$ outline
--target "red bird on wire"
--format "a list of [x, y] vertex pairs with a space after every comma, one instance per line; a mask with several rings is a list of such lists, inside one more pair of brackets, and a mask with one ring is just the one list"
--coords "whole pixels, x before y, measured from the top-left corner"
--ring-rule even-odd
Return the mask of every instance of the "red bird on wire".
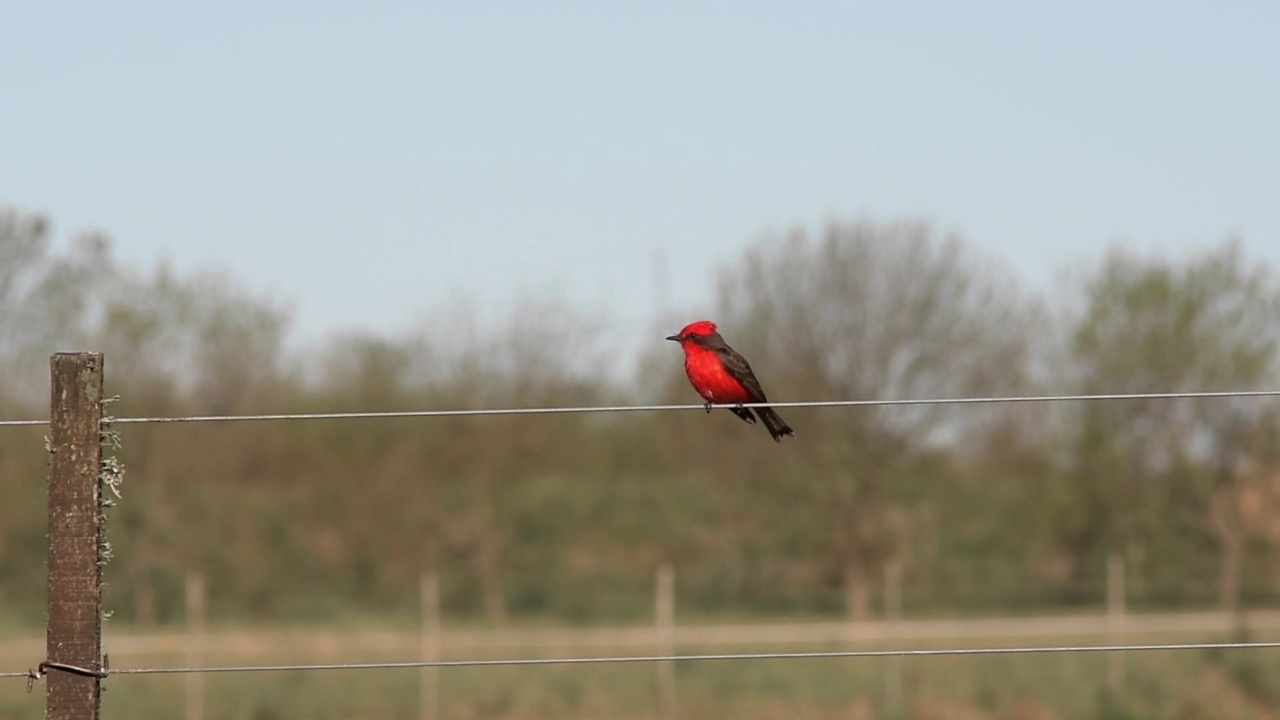
[[[685, 369], [692, 386], [706, 402], [706, 409], [709, 414], [712, 404], [767, 403], [764, 391], [746, 359], [728, 345], [720, 335], [714, 322], [705, 320], [689, 324], [678, 333], [665, 339], [680, 343], [685, 355]], [[757, 407], [756, 412], [775, 441], [780, 442], [783, 436], [794, 436], [794, 432], [771, 407]], [[751, 409], [739, 406], [728, 409], [749, 424], [755, 424], [756, 420]]]

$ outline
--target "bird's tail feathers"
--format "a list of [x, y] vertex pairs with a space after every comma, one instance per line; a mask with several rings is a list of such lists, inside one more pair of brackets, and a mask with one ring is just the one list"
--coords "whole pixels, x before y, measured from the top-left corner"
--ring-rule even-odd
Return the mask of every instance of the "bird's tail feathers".
[[789, 436], [794, 437], [793, 431], [772, 408], [767, 407], [756, 408], [756, 412], [775, 441], [780, 442], [783, 436]]

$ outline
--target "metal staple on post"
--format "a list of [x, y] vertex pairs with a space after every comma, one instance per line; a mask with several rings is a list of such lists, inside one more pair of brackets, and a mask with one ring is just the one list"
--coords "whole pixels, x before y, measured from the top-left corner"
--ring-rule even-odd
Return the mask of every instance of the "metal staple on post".
[[49, 451], [52, 457], [48, 483], [48, 620], [46, 658], [40, 670], [47, 673], [46, 716], [49, 720], [97, 720], [100, 716], [102, 676], [101, 604], [101, 578], [105, 542], [100, 477], [103, 453], [102, 446], [103, 356], [95, 353], [58, 353], [51, 358], [51, 405]]

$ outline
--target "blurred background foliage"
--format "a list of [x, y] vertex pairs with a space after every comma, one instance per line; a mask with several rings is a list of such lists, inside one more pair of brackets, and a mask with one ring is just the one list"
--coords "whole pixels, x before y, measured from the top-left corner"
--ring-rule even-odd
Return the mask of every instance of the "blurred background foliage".
[[[197, 569], [208, 577], [212, 621], [323, 621], [413, 614], [422, 573], [440, 573], [446, 615], [485, 623], [642, 621], [651, 617], [653, 572], [664, 563], [676, 566], [681, 616], [876, 616], [887, 562], [902, 567], [907, 615], [972, 615], [1040, 612], [1103, 604], [1106, 557], [1123, 557], [1134, 609], [1271, 606], [1280, 598], [1280, 453], [1275, 400], [1254, 398], [784, 410], [798, 437], [781, 445], [726, 413], [689, 412], [124, 426], [125, 498], [110, 518], [116, 559], [108, 566], [108, 602], [117, 620], [148, 627], [181, 619], [184, 575]], [[728, 340], [749, 357], [775, 401], [1279, 388], [1280, 284], [1232, 238], [1194, 257], [1137, 257], [1118, 249], [1081, 267], [1058, 289], [1030, 289], [964, 241], [921, 220], [854, 219], [763, 236], [718, 272], [715, 316]], [[289, 310], [220, 273], [122, 266], [101, 234], [55, 243], [46, 218], [0, 208], [0, 418], [38, 418], [47, 414], [47, 356], [56, 350], [104, 351], [113, 412], [121, 416], [514, 407], [697, 401], [683, 376], [679, 350], [660, 339], [695, 317], [674, 317], [634, 331], [654, 341], [623, 375], [601, 332], [611, 319], [546, 298], [528, 297], [496, 323], [463, 302], [429, 311], [418, 325], [393, 338], [354, 331], [301, 347], [291, 346]], [[44, 428], [0, 431], [0, 619], [39, 628], [44, 608]]]

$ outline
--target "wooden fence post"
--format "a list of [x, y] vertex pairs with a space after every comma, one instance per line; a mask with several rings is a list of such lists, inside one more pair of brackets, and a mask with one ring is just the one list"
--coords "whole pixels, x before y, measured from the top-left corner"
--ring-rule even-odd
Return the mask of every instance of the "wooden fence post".
[[51, 412], [49, 450], [52, 457], [48, 482], [47, 662], [81, 669], [84, 673], [49, 667], [46, 688], [46, 717], [50, 720], [97, 720], [101, 713], [102, 628], [101, 575], [105, 542], [100, 477], [103, 456], [102, 447], [103, 355], [94, 353], [61, 353], [51, 356]]
[[[658, 568], [656, 576], [655, 618], [660, 655], [674, 655], [674, 611], [675, 599], [674, 594], [675, 571], [671, 565], [663, 565]], [[659, 661], [657, 665], [657, 675], [660, 717], [664, 720], [674, 720], [677, 714], [676, 701], [675, 669], [673, 661]]]
[[[1108, 644], [1119, 645], [1124, 633], [1126, 589], [1123, 557], [1118, 554], [1113, 554], [1107, 560], [1107, 572]], [[1123, 693], [1125, 670], [1123, 652], [1108, 652], [1108, 679], [1111, 692], [1118, 694]]]
[[[204, 665], [204, 638], [206, 594], [204, 574], [197, 572], [192, 572], [187, 574], [185, 592], [186, 597], [187, 629], [185, 646], [186, 666], [191, 667], [199, 667]], [[185, 716], [187, 720], [203, 720], [204, 712], [204, 674], [196, 672], [186, 674], [186, 705]]]
[[[420, 589], [422, 618], [421, 659], [425, 662], [435, 662], [440, 660], [441, 630], [439, 577], [435, 574], [428, 574], [421, 578]], [[421, 714], [422, 720], [435, 720], [439, 715], [439, 667], [428, 666], [422, 668], [420, 693]]]
[[[885, 618], [890, 650], [903, 650], [900, 628], [902, 601], [902, 564], [900, 559], [893, 558], [886, 561], [884, 568], [885, 582], [884, 592]], [[885, 716], [896, 717], [899, 713], [902, 705], [903, 671], [904, 657], [896, 655], [886, 657], [885, 694]]]

